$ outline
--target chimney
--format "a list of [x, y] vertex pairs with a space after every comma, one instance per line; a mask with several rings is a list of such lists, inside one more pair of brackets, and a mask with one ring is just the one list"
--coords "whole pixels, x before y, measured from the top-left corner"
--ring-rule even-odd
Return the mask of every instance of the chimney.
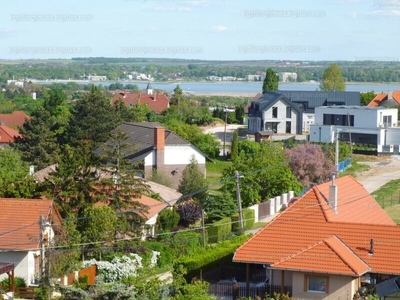
[[164, 167], [164, 158], [165, 138], [165, 128], [163, 127], [155, 127], [154, 130], [154, 144], [156, 149], [156, 153], [155, 168], [159, 169]]
[[389, 100], [393, 100], [393, 91], [388, 91], [388, 97], [387, 95], [388, 99]]
[[333, 210], [334, 210], [335, 214], [338, 214], [338, 205], [337, 200], [338, 194], [337, 196], [338, 190], [337, 192], [337, 187], [335, 184], [335, 175], [333, 175], [332, 178], [332, 185], [329, 186], [329, 203]]
[[374, 253], [374, 240], [372, 239], [370, 239], [370, 246], [369, 255], [373, 255]]

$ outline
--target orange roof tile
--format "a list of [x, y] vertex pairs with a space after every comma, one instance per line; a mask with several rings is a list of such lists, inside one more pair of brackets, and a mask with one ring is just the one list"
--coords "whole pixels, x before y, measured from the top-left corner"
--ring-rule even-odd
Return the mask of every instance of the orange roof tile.
[[369, 102], [367, 106], [372, 107], [377, 107], [385, 100], [387, 100], [388, 95], [389, 94], [383, 93], [375, 95], [377, 96]]
[[[274, 268], [290, 270], [299, 270], [307, 272], [314, 272], [333, 273], [345, 275], [361, 275], [369, 271], [370, 267], [366, 264], [335, 236], [331, 236], [310, 246], [295, 254], [284, 258], [278, 262], [271, 265], [271, 268]], [[325, 263], [321, 265], [321, 260]], [[333, 270], [332, 266], [336, 266]]]
[[11, 114], [0, 114], [0, 123], [1, 125], [5, 125], [13, 127], [20, 127], [24, 124], [26, 119], [30, 119], [30, 116], [26, 115], [23, 111], [15, 111]]
[[[400, 252], [400, 227], [382, 217], [381, 212], [376, 202], [372, 202], [364, 188], [360, 189], [360, 184], [350, 176], [337, 179], [336, 183], [338, 187], [338, 215], [333, 215], [327, 210], [333, 210], [326, 202], [323, 194], [327, 184], [320, 185], [312, 188], [303, 196], [245, 243], [236, 250], [233, 260], [237, 262], [253, 263], [274, 265], [278, 267], [281, 260], [303, 252], [307, 248], [324, 240], [325, 246], [321, 245], [314, 250], [309, 250], [329, 254], [326, 246], [330, 246], [335, 252], [330, 254], [332, 260], [341, 259], [342, 263], [338, 265], [334, 264], [314, 264], [321, 259], [315, 256], [315, 260], [305, 255], [298, 255], [292, 266], [299, 265], [310, 268], [315, 272], [330, 273], [342, 273], [344, 263], [355, 270], [354, 274], [359, 274], [363, 268], [360, 260], [369, 266], [373, 272], [388, 274], [400, 274], [400, 260], [394, 259]], [[346, 251], [336, 242], [326, 240], [335, 234], [344, 245], [353, 252], [354, 256], [346, 255], [346, 260], [342, 257]], [[374, 255], [369, 254], [371, 238], [374, 240]], [[351, 189], [355, 189], [353, 203], [349, 204], [348, 199], [351, 195]], [[282, 268], [289, 266], [289, 262], [281, 264]], [[358, 207], [363, 215], [357, 212]], [[353, 214], [347, 213], [348, 208]], [[374, 220], [376, 212], [378, 219]], [[348, 192], [341, 192], [342, 188]]]
[[120, 92], [122, 93], [115, 94], [111, 101], [112, 105], [120, 99], [128, 106], [132, 105], [141, 104], [147, 104], [150, 110], [155, 112], [160, 113], [167, 109], [169, 106], [170, 100], [163, 94], [156, 93], [152, 94], [148, 94], [144, 92], [139, 93], [129, 92]]
[[0, 125], [0, 143], [10, 143], [14, 142], [15, 139], [13, 138], [18, 137], [22, 137], [22, 135], [15, 130], [8, 127], [4, 125]]
[[393, 92], [392, 96], [395, 101], [399, 104], [400, 104], [400, 90], [397, 90]]
[[39, 236], [40, 238], [39, 221], [41, 215], [46, 219], [51, 219], [53, 224], [59, 225], [61, 221], [61, 218], [58, 211], [55, 206], [53, 201], [45, 199], [30, 199], [8, 198], [0, 198], [0, 250], [14, 250], [18, 251], [39, 249]]

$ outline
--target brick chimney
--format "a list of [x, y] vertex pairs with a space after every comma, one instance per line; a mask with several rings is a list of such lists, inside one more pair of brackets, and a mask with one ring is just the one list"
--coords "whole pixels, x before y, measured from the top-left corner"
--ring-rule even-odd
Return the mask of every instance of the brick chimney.
[[156, 150], [156, 166], [154, 167], [158, 168], [156, 169], [163, 168], [164, 164], [164, 158], [165, 138], [165, 128], [163, 127], [155, 127], [154, 130], [154, 143]]
[[386, 99], [390, 100], [393, 100], [393, 91], [388, 91], [388, 98]]

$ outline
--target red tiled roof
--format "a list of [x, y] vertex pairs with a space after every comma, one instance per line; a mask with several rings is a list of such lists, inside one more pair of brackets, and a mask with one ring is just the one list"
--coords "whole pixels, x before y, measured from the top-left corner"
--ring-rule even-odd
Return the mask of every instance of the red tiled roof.
[[[290, 270], [301, 270], [307, 272], [312, 272], [335, 273], [351, 275], [361, 275], [369, 271], [370, 267], [366, 264], [335, 236], [331, 236], [310, 246], [295, 254], [284, 258], [278, 262], [271, 265], [271, 268], [276, 268]], [[335, 266], [335, 270], [332, 270], [331, 264]], [[321, 260], [325, 263], [321, 265]]]
[[392, 96], [395, 101], [399, 104], [400, 104], [400, 90], [395, 90], [397, 91], [393, 92]]
[[167, 109], [169, 106], [170, 100], [163, 94], [156, 93], [152, 94], [148, 94], [144, 92], [139, 93], [129, 92], [120, 92], [122, 93], [115, 94], [111, 101], [112, 106], [117, 100], [122, 99], [126, 106], [131, 106], [137, 104], [147, 104], [150, 110], [155, 112], [160, 113]]
[[388, 95], [389, 94], [383, 93], [375, 95], [377, 96], [369, 102], [367, 106], [372, 107], [377, 107], [385, 100], [387, 100]]
[[[336, 180], [338, 188], [338, 215], [332, 215], [332, 209], [325, 201], [328, 184], [320, 185], [312, 188], [294, 204], [287, 209], [240, 247], [236, 250], [233, 260], [239, 262], [266, 264], [272, 265], [276, 268], [289, 269], [295, 269], [297, 265], [306, 270], [323, 273], [347, 274], [352, 271], [354, 275], [362, 273], [365, 264], [371, 268], [371, 272], [386, 274], [400, 274], [400, 260], [394, 259], [400, 252], [400, 227], [383, 217], [382, 210], [377, 203], [372, 201], [367, 191], [350, 175]], [[310, 253], [321, 253], [326, 256], [321, 264], [321, 258], [298, 254], [309, 248]], [[369, 254], [371, 238], [374, 242], [374, 255]], [[330, 239], [334, 234], [343, 245], [336, 241]], [[294, 260], [286, 258], [294, 256]], [[334, 252], [328, 252], [328, 247]], [[350, 250], [355, 255], [350, 255]], [[348, 214], [347, 210], [353, 212]], [[343, 248], [348, 247], [348, 251]]]
[[34, 250], [39, 248], [39, 240], [40, 236], [39, 223], [40, 216], [42, 216], [46, 219], [51, 219], [54, 224], [59, 225], [61, 221], [61, 218], [58, 211], [55, 206], [53, 201], [45, 199], [30, 199], [8, 198], [0, 198], [0, 250], [14, 250], [18, 251], [27, 250]]
[[0, 142], [1, 144], [8, 143], [6, 144], [14, 142], [14, 138], [17, 137], [21, 137], [22, 135], [20, 134], [15, 130], [8, 127], [4, 125], [0, 125]]
[[5, 125], [13, 127], [21, 127], [25, 123], [25, 119], [27, 119], [31, 118], [22, 111], [15, 111], [11, 114], [0, 114], [0, 125]]

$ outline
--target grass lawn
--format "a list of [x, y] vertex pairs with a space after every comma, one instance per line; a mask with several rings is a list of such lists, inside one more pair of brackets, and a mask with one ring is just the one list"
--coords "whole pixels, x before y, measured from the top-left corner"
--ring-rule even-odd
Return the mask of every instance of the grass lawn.
[[214, 162], [206, 162], [207, 180], [209, 184], [210, 190], [208, 190], [212, 193], [219, 193], [218, 189], [222, 187], [221, 180], [222, 170], [231, 165], [231, 161], [229, 161], [222, 159], [214, 159]]
[[346, 175], [351, 175], [354, 177], [358, 176], [355, 174], [358, 172], [366, 171], [370, 169], [370, 166], [361, 163], [356, 159], [358, 158], [353, 158], [353, 160], [350, 166], [342, 173], [340, 173], [341, 178], [342, 177]]
[[400, 179], [396, 179], [391, 181], [384, 185], [380, 188], [372, 193], [371, 194], [376, 200], [380, 205], [384, 209], [388, 208], [393, 207], [396, 205], [400, 204]]
[[400, 205], [394, 205], [389, 207], [389, 206], [384, 209], [385, 211], [392, 219], [396, 224], [400, 224]]

